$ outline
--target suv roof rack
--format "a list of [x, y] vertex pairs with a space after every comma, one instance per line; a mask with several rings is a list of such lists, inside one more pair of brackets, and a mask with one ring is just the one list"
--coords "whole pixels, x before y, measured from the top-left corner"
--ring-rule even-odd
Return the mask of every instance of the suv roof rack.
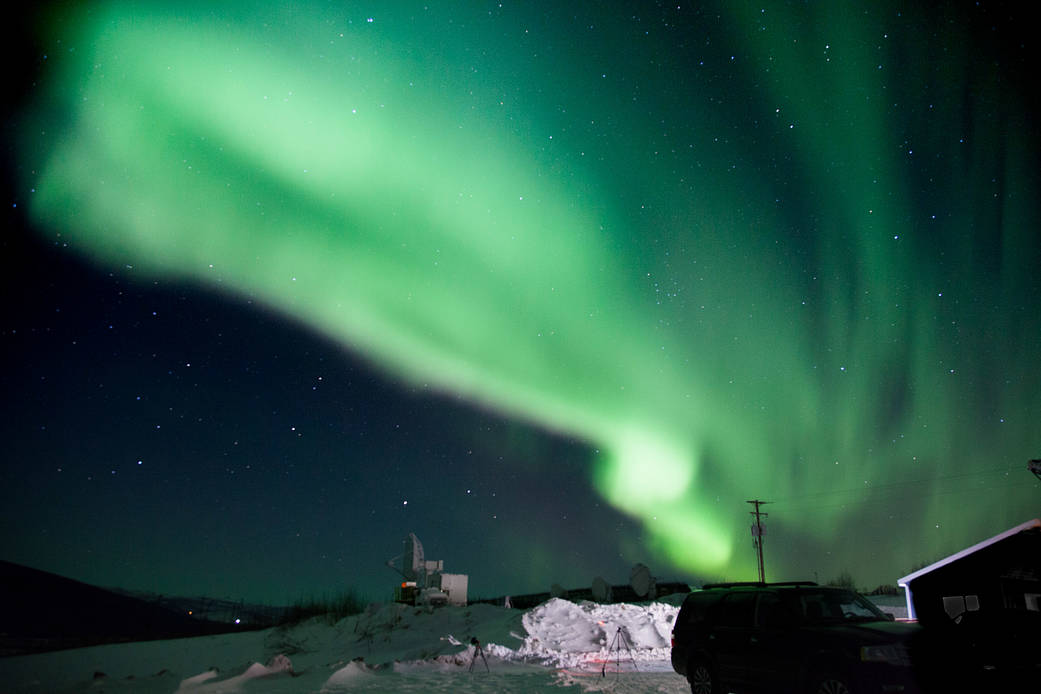
[[735, 582], [713, 583], [702, 585], [702, 590], [722, 588], [747, 587], [765, 587], [788, 586], [817, 586], [818, 584], [813, 581], [806, 581], [762, 582], [751, 581], [747, 582]]

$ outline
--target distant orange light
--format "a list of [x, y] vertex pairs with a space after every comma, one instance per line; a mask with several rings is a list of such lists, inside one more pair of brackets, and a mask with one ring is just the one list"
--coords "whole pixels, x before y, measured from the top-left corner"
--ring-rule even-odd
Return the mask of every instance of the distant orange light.
[[402, 582], [401, 587], [404, 588], [408, 587], [407, 582]]

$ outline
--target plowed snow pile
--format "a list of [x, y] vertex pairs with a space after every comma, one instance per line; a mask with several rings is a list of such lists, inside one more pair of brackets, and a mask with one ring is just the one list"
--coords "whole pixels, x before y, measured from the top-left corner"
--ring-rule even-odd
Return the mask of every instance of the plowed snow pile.
[[678, 608], [668, 604], [654, 603], [643, 605], [619, 604], [607, 605], [585, 602], [577, 604], [561, 599], [553, 599], [524, 614], [522, 623], [527, 634], [522, 645], [515, 650], [495, 645], [487, 649], [504, 659], [520, 659], [557, 667], [573, 668], [592, 661], [600, 662], [607, 659], [630, 661], [668, 661], [671, 631]]

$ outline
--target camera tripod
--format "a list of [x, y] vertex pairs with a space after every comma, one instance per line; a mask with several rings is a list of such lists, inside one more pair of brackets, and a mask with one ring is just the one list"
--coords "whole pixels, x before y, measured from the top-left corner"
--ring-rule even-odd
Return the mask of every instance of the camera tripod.
[[473, 672], [474, 665], [478, 656], [479, 655], [484, 663], [487, 671], [490, 672], [490, 668], [487, 661], [482, 647], [479, 641], [476, 637], [472, 637], [470, 642], [474, 647], [474, 651], [469, 668], [469, 672]]
[[616, 665], [620, 670], [621, 650], [624, 646], [635, 669], [639, 670], [633, 655], [631, 641], [623, 626], [618, 626], [608, 653], [608, 657], [604, 660], [601, 671], [601, 676], [606, 678], [606, 669], [607, 665], [610, 661], [612, 652], [615, 655]]

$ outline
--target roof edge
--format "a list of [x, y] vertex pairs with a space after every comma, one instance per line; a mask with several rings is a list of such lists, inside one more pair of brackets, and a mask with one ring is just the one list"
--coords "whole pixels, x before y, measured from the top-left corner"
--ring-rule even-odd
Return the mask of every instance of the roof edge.
[[1035, 527], [1041, 528], [1041, 519], [1032, 519], [969, 547], [898, 579], [897, 584], [902, 587], [906, 587], [908, 583], [923, 575], [947, 565], [1007, 538]]

